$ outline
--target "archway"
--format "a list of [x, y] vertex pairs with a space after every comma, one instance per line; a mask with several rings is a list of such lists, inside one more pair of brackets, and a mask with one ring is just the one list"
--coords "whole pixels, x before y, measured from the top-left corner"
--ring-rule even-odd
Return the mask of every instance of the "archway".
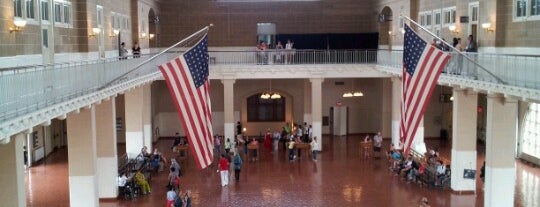
[[387, 6], [386, 5], [378, 16], [379, 28], [379, 47], [382, 49], [391, 49], [391, 44], [393, 35], [395, 35], [393, 30], [392, 29], [392, 23], [391, 25], [392, 17], [392, 11], [390, 7]]
[[159, 17], [155, 12], [153, 8], [150, 8], [149, 11], [148, 15], [149, 27], [148, 29], [149, 33], [149, 48], [155, 47], [159, 47], [158, 46], [159, 33], [158, 35], [159, 28]]

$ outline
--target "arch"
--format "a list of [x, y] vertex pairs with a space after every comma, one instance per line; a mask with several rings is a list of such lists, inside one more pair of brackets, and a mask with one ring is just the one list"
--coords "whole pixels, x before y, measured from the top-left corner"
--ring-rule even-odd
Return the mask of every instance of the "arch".
[[280, 94], [285, 100], [285, 120], [281, 122], [248, 122], [247, 112], [248, 102], [248, 98], [257, 94], [261, 95], [260, 94], [268, 91], [268, 88], [262, 87], [262, 88], [250, 91], [246, 91], [244, 94], [239, 94], [241, 98], [241, 106], [240, 110], [241, 116], [241, 121], [246, 129], [246, 135], [251, 136], [258, 135], [264, 132], [269, 128], [272, 130], [279, 130], [287, 123], [292, 123], [294, 120], [294, 113], [293, 104], [295, 100], [293, 95], [285, 91], [273, 88], [272, 87], [272, 91]]
[[540, 104], [534, 103], [530, 103], [524, 117], [524, 125], [522, 129], [522, 137], [520, 147], [521, 147], [520, 151], [528, 156], [521, 155], [522, 159], [523, 158], [535, 157], [531, 160], [536, 160], [540, 159], [540, 133], [538, 133], [540, 126]]
[[152, 7], [151, 9], [150, 7], [148, 14], [148, 19], [149, 27], [148, 25], [149, 41], [149, 47], [158, 47], [158, 41], [159, 21], [159, 17]]
[[394, 34], [390, 34], [390, 32], [394, 32], [392, 28], [392, 17], [393, 13], [391, 8], [387, 6], [385, 6], [379, 14], [378, 16], [379, 28], [379, 37], [380, 37], [379, 41], [379, 45], [387, 45], [389, 50], [390, 48], [391, 50], [392, 35], [396, 35]]

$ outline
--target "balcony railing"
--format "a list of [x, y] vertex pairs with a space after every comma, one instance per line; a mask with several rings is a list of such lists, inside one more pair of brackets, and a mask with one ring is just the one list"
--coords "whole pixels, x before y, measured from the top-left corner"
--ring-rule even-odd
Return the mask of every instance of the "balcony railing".
[[[139, 58], [131, 58], [119, 60], [118, 58], [69, 63], [0, 69], [0, 122], [11, 118], [69, 100], [96, 91], [112, 84], [117, 84], [144, 75], [157, 72], [156, 66], [165, 62], [178, 55], [182, 48], [175, 51], [169, 51], [150, 59], [150, 55], [144, 55]], [[397, 72], [401, 71], [403, 51], [373, 50], [269, 50], [264, 52], [258, 51], [210, 51], [210, 65], [258, 65], [331, 64], [379, 64]], [[500, 55], [476, 53], [474, 54], [467, 54], [471, 59], [477, 61], [485, 70], [463, 57], [453, 53], [451, 59], [444, 71], [445, 75], [455, 76], [460, 78], [471, 79], [525, 88], [540, 89], [540, 56]]]
[[[56, 104], [96, 91], [114, 79], [138, 66], [142, 62], [147, 60], [151, 55], [143, 55], [138, 58], [128, 57], [124, 59], [113, 58], [55, 64], [45, 65], [38, 65], [0, 69], [0, 121], [8, 119]], [[147, 69], [147, 73], [152, 72]], [[153, 62], [160, 61], [164, 60], [157, 60]]]
[[242, 64], [275, 65], [298, 64], [351, 64], [370, 63], [375, 64], [377, 59], [377, 50], [266, 50], [264, 51], [209, 51], [210, 59], [210, 64]]
[[[467, 79], [471, 79], [519, 87], [534, 89], [540, 89], [540, 56], [522, 55], [506, 55], [478, 53], [466, 53], [467, 58], [455, 53], [451, 53], [452, 56], [448, 64], [442, 72], [446, 75], [456, 76]], [[398, 51], [378, 50], [377, 64], [391, 68], [397, 71], [402, 71], [403, 51]], [[475, 65], [472, 61], [479, 63]]]

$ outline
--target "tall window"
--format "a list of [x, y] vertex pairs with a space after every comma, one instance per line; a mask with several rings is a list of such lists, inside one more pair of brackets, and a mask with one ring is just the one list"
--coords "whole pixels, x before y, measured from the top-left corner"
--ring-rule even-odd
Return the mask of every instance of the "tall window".
[[438, 11], [434, 11], [435, 25], [438, 26], [436, 25], [441, 25], [441, 13], [439, 9]]
[[471, 23], [478, 23], [479, 19], [479, 4], [475, 3], [477, 4], [471, 4], [470, 6], [471, 12], [470, 10], [471, 14]]
[[62, 21], [62, 16], [63, 18], [62, 11], [62, 4], [59, 2], [55, 2], [54, 5], [54, 19], [56, 23], [61, 23]]
[[528, 0], [515, 0], [515, 16], [518, 17], [526, 17], [527, 3]]
[[23, 9], [22, 0], [14, 0], [14, 17], [23, 17]]
[[41, 0], [41, 20], [45, 21], [49, 21], [49, 13], [50, 15], [49, 8], [49, 1], [47, 0]]
[[531, 0], [531, 6], [530, 15], [532, 16], [536, 15], [540, 15], [540, 0]]
[[256, 94], [247, 98], [247, 114], [248, 122], [281, 122], [285, 121], [285, 105], [286, 101], [284, 97], [277, 99], [260, 99], [261, 94]]
[[528, 112], [525, 117], [524, 128], [522, 148], [522, 152], [540, 159], [540, 104], [532, 103], [531, 102]]
[[63, 22], [66, 24], [71, 24], [71, 4], [70, 4], [67, 3], [63, 5]]
[[456, 7], [451, 7], [443, 9], [443, 24], [454, 24], [456, 21]]
[[96, 9], [97, 13], [96, 11], [97, 16], [96, 18], [97, 26], [100, 27], [101, 27], [103, 23], [103, 7], [99, 5], [96, 6]]
[[25, 2], [26, 14], [26, 18], [31, 19], [35, 19], [35, 0], [26, 0]]

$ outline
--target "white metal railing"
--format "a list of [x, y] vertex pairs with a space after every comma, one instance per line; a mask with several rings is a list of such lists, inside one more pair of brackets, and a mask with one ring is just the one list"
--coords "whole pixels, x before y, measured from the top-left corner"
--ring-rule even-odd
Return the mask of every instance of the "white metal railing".
[[[140, 58], [94, 60], [74, 63], [69, 63], [0, 69], [0, 121], [8, 119], [81, 96], [96, 91], [112, 84], [117, 84], [149, 73], [158, 72], [156, 66], [176, 57], [186, 47], [177, 47], [151, 57], [145, 54]], [[377, 50], [285, 50], [249, 51], [242, 50], [240, 51], [210, 51], [210, 65], [219, 65], [235, 64], [248, 65], [266, 64], [270, 65], [285, 64], [375, 64], [387, 67], [400, 73], [402, 68], [403, 51]], [[457, 77], [526, 88], [540, 89], [540, 56], [506, 55], [475, 53], [466, 53], [467, 56], [484, 66], [489, 71], [479, 70], [477, 65], [459, 55], [452, 53], [452, 58], [444, 70], [445, 75], [457, 76]]]
[[22, 67], [4, 68], [0, 69], [0, 121], [15, 117], [19, 115], [28, 113], [48, 106], [66, 101], [78, 96], [90, 93], [95, 91], [100, 87], [122, 74], [132, 69], [150, 57], [150, 55], [143, 55], [139, 58], [127, 57], [127, 59], [122, 59], [114, 58], [55, 64], [26, 66]]
[[[477, 64], [451, 51], [452, 56], [447, 66], [444, 68], [443, 73], [447, 75], [458, 76], [463, 78], [483, 81], [525, 88], [536, 89], [540, 89], [540, 56], [512, 55], [489, 54], [483, 53], [464, 53], [471, 59], [479, 63]], [[402, 68], [403, 55], [403, 51], [378, 50], [377, 64], [391, 68], [401, 72]], [[478, 65], [481, 65], [488, 71], [480, 69]]]
[[345, 64], [376, 63], [377, 55], [377, 50], [267, 50], [263, 51], [249, 50], [240, 50], [238, 51], [209, 51], [210, 59], [210, 64], [251, 64], [268, 65], [291, 64]]

